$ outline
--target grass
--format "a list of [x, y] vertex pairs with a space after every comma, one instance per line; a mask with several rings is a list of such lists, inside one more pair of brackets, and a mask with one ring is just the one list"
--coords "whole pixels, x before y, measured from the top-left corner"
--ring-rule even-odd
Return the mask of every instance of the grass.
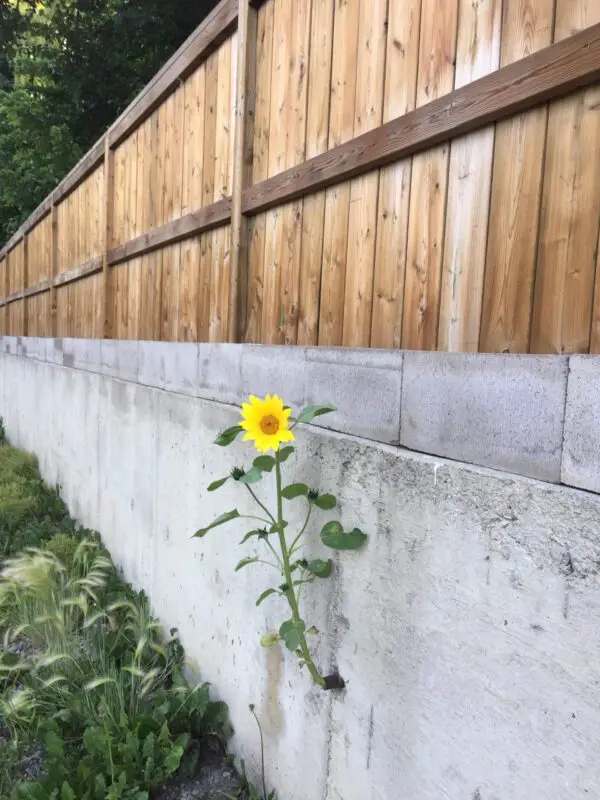
[[[226, 705], [210, 700], [208, 685], [188, 686], [183, 677], [183, 651], [175, 635], [164, 641], [146, 598], [121, 581], [111, 559], [97, 535], [75, 525], [59, 495], [41, 480], [35, 457], [9, 447], [0, 424], [0, 557], [4, 566], [0, 582], [0, 627], [5, 643], [0, 653], [0, 715], [5, 735], [0, 737], [0, 798], [14, 800], [147, 800], [172, 775], [196, 775], [204, 760], [217, 746], [223, 754], [231, 731]], [[40, 775], [24, 780], [23, 765], [29, 753], [43, 742], [43, 768]], [[249, 784], [243, 790], [245, 797], [261, 797]]]

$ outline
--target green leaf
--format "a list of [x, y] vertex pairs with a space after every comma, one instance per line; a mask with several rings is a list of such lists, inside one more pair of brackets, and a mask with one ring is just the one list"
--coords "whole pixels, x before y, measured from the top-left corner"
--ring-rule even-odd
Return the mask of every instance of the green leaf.
[[155, 734], [151, 731], [146, 737], [144, 741], [143, 746], [142, 754], [145, 760], [153, 756], [155, 744]]
[[317, 507], [322, 510], [332, 510], [337, 505], [337, 501], [336, 497], [331, 494], [324, 494], [318, 496], [314, 502]]
[[295, 483], [289, 485], [282, 489], [281, 495], [287, 500], [291, 500], [301, 496], [308, 496], [308, 485], [301, 483]]
[[181, 763], [184, 752], [184, 748], [181, 746], [174, 746], [164, 760], [164, 766], [167, 776], [177, 771]]
[[235, 572], [236, 572], [249, 565], [255, 563], [259, 560], [257, 555], [254, 557], [244, 558], [237, 564], [235, 568]]
[[281, 638], [289, 650], [293, 652], [299, 648], [301, 643], [301, 640], [305, 631], [305, 623], [302, 619], [296, 620], [291, 619], [284, 622], [281, 626], [279, 632]]
[[270, 596], [277, 593], [277, 589], [271, 588], [262, 593], [256, 602], [256, 607], [260, 606], [263, 601]]
[[294, 452], [294, 446], [287, 446], [282, 448], [278, 452], [278, 459], [281, 464], [285, 463], [288, 459]]
[[352, 532], [344, 532], [342, 525], [338, 521], [333, 521], [326, 524], [321, 531], [321, 539], [324, 545], [333, 549], [340, 550], [354, 550], [358, 549], [364, 544], [367, 539], [366, 534], [355, 528]]
[[327, 578], [331, 575], [333, 564], [332, 560], [324, 561], [321, 559], [317, 559], [307, 562], [306, 569], [314, 575], [320, 578]]
[[253, 463], [253, 466], [265, 472], [271, 472], [276, 464], [275, 460], [272, 456], [264, 455], [256, 458]]
[[229, 446], [237, 437], [243, 430], [239, 424], [235, 426], [231, 427], [220, 433], [214, 443], [220, 446], [223, 447]]
[[251, 538], [258, 536], [260, 536], [263, 531], [259, 530], [252, 530], [247, 533], [241, 541], [240, 544], [243, 544]]
[[311, 405], [303, 409], [297, 419], [297, 423], [309, 423], [316, 417], [337, 411], [335, 407], [327, 405]]
[[268, 633], [270, 634], [263, 635], [260, 640], [261, 647], [267, 648], [271, 647], [278, 643], [281, 637], [278, 633]]
[[209, 531], [214, 528], [219, 526], [239, 517], [240, 515], [236, 508], [221, 515], [208, 526], [200, 529], [194, 534], [194, 537], [201, 538]]
[[226, 476], [228, 477], [223, 478], [212, 483], [208, 486], [208, 491], [211, 492], [215, 491], [223, 486], [230, 478], [230, 476]]
[[239, 478], [239, 482], [245, 484], [253, 484], [259, 482], [262, 478], [262, 469], [255, 467], [253, 467], [241, 477]]
[[76, 796], [69, 784], [65, 781], [62, 785], [61, 790], [61, 800], [77, 800]]

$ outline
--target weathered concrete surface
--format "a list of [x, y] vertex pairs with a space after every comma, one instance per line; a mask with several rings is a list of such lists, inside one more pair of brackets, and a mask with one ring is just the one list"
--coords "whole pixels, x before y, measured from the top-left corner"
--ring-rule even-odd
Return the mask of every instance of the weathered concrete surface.
[[583, 488], [600, 494], [600, 361], [586, 356], [575, 356], [570, 358], [570, 364], [564, 434], [564, 446], [561, 478], [563, 483]]
[[429, 453], [555, 482], [560, 482], [563, 431], [568, 365], [567, 357], [525, 356], [428, 353], [405, 353], [402, 402], [401, 445], [414, 450]]
[[[254, 703], [265, 729], [268, 783], [276, 787], [282, 800], [585, 800], [600, 797], [600, 498], [584, 492], [416, 454], [314, 428], [303, 431], [297, 458], [288, 462], [288, 476], [338, 493], [343, 523], [360, 526], [371, 535], [364, 551], [336, 556], [335, 578], [310, 589], [306, 619], [323, 631], [317, 642], [317, 661], [325, 667], [339, 667], [349, 689], [339, 696], [317, 692], [286, 652], [260, 649], [258, 635], [278, 627], [286, 608], [277, 601], [255, 608], [252, 600], [273, 580], [264, 566], [234, 574], [235, 561], [252, 548], [237, 546], [245, 528], [231, 524], [200, 540], [189, 540], [193, 530], [223, 510], [248, 508], [245, 497], [229, 484], [216, 494], [207, 494], [204, 486], [251, 456], [242, 443], [223, 451], [212, 446], [216, 431], [235, 422], [236, 411], [225, 405], [26, 358], [0, 356], [0, 410], [13, 443], [38, 451], [45, 478], [62, 482], [65, 497], [83, 523], [98, 528], [129, 580], [147, 591], [165, 627], [177, 626], [194, 665], [231, 706], [237, 751], [258, 776], [259, 738], [247, 704]], [[289, 503], [292, 524], [300, 520], [297, 502]]]

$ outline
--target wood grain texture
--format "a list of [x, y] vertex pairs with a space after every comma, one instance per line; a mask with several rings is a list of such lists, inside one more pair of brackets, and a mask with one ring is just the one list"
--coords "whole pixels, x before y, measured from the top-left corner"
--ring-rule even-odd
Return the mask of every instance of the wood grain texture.
[[[476, 132], [452, 141], [450, 154], [438, 336], [437, 348], [445, 351], [474, 352], [478, 351], [482, 305], [495, 128], [489, 126]], [[461, 88], [498, 69], [500, 57], [500, 37], [502, 0], [490, 0], [485, 3], [474, 3], [470, 0], [460, 0], [455, 77], [455, 88]]]
[[[312, 5], [310, 52], [308, 71], [307, 117], [306, 132], [306, 157], [311, 158], [327, 150], [329, 135], [330, 93], [329, 87], [332, 63], [335, 0], [313, 0]], [[297, 345], [317, 345], [318, 337], [325, 216], [325, 192], [319, 192], [305, 197], [303, 202], [299, 288]]]
[[[206, 87], [205, 83], [206, 73], [203, 64], [186, 81], [184, 98], [184, 133], [182, 212], [184, 216], [203, 205], [203, 182], [204, 126]], [[201, 284], [201, 263], [200, 236], [194, 236], [182, 242], [181, 251], [179, 286], [178, 341], [198, 341], [198, 318], [199, 296]]]
[[227, 198], [204, 207], [197, 211], [174, 220], [164, 225], [159, 226], [119, 247], [112, 248], [109, 252], [109, 264], [115, 265], [173, 244], [201, 233], [226, 224], [230, 217], [231, 199]]
[[[558, 97], [568, 94], [583, 86], [588, 86], [600, 81], [600, 26], [595, 25], [570, 38], [453, 92], [450, 85], [444, 85], [439, 99], [381, 127], [347, 143], [343, 148], [332, 150], [251, 188], [244, 193], [244, 213], [256, 213], [395, 161], [434, 147], [439, 144]], [[450, 28], [445, 27], [443, 40], [429, 39], [435, 56], [428, 59], [429, 72], [443, 64], [452, 63], [454, 52], [452, 41], [453, 19], [457, 13], [449, 2], [428, 18], [436, 26], [442, 18]], [[435, 92], [435, 80], [432, 85], [426, 84], [421, 88], [429, 90], [419, 102], [426, 102]], [[436, 49], [444, 43], [450, 48], [450, 61], [447, 48]]]
[[[234, 116], [237, 49], [233, 40], [227, 40], [218, 51], [218, 73], [215, 122], [216, 126], [213, 200], [218, 203], [231, 193], [233, 175], [232, 166], [234, 130], [232, 125]], [[210, 282], [209, 315], [209, 340], [213, 342], [227, 342], [229, 326], [229, 313], [231, 254], [231, 228], [227, 226], [214, 230], [212, 236], [213, 257]]]
[[[325, 198], [325, 213], [318, 344], [328, 346], [338, 346], [342, 344], [345, 288], [348, 247], [348, 226], [350, 206], [350, 183], [343, 183], [327, 190]], [[356, 58], [359, 38], [359, 2], [347, 3], [335, 3], [334, 34], [330, 89], [330, 102], [328, 152], [311, 159], [308, 163], [327, 157], [331, 151], [352, 139], [354, 134], [354, 113], [356, 96], [357, 72]]]
[[[379, 171], [373, 172], [351, 180], [350, 195], [348, 246], [344, 300], [342, 344], [346, 346], [366, 347], [370, 345], [372, 314], [375, 246], [379, 184]], [[357, 73], [354, 115], [354, 136], [381, 126], [383, 113], [383, 96], [388, 20], [388, 3], [373, 3], [362, 0], [360, 4], [358, 49], [356, 68]]]
[[[252, 152], [252, 182], [256, 183], [268, 179], [268, 167], [270, 130], [271, 76], [273, 45], [274, 0], [269, 0], [257, 11], [256, 70], [256, 94]], [[261, 342], [266, 224], [266, 214], [259, 214], [250, 218], [248, 222], [248, 290], [244, 342]]]
[[[511, 352], [524, 353], [528, 351], [535, 272], [542, 172], [547, 125], [547, 106], [542, 106], [498, 123], [496, 131], [481, 330], [479, 350], [483, 352]], [[551, 44], [555, 0], [504, 0], [502, 27], [501, 67], [514, 62]]]
[[[303, 161], [305, 157], [307, 88], [306, 70], [309, 59], [310, 23], [312, 0], [292, 5], [285, 0], [274, 0], [274, 23], [273, 64], [271, 74], [270, 115], [270, 129], [279, 131], [277, 136], [271, 136], [269, 143], [268, 169], [269, 175], [274, 175]], [[297, 340], [299, 278], [300, 270], [302, 220], [302, 202], [283, 205], [266, 216], [266, 243], [264, 261], [263, 296], [261, 327], [261, 341], [265, 343], [295, 344]]]
[[[550, 104], [544, 173], [536, 277], [530, 345], [530, 353], [588, 353], [590, 345], [600, 211], [600, 88], [596, 85]], [[583, 36], [600, 23], [600, 5], [592, 0], [556, 0], [555, 41], [572, 42], [581, 28]]]
[[[380, 170], [373, 294], [370, 344], [377, 348], [400, 348], [401, 340], [409, 208], [412, 165], [412, 159], [406, 159]], [[390, 2], [388, 14], [388, 30], [383, 115], [383, 123], [412, 111], [415, 104], [419, 41], [421, 21], [421, 0], [411, 0], [404, 3]]]
[[[402, 333], [402, 347], [409, 349], [436, 349], [437, 336], [448, 169], [448, 145], [443, 145], [416, 156], [413, 161], [409, 219]], [[421, 106], [451, 91], [454, 80], [458, 0], [449, 0], [441, 6], [433, 0], [423, 0], [416, 98], [416, 105]], [[412, 115], [421, 113], [418, 108]]]
[[114, 216], [114, 153], [110, 148], [106, 139], [103, 173], [102, 224], [102, 275], [101, 298], [103, 322], [102, 327], [102, 338], [112, 338], [113, 323], [112, 278], [109, 259], [109, 252], [112, 248]]
[[24, 336], [29, 336], [28, 312], [29, 308], [26, 292], [29, 285], [29, 237], [26, 233], [23, 240], [23, 299], [22, 303], [23, 307], [23, 317], [22, 328]]
[[238, 0], [237, 62], [235, 96], [235, 105], [232, 117], [234, 124], [232, 167], [233, 172], [232, 193], [230, 283], [228, 318], [228, 340], [232, 342], [243, 341], [245, 335], [248, 292], [249, 252], [249, 238], [248, 221], [242, 212], [242, 191], [251, 185], [253, 165], [252, 149], [254, 134], [254, 121], [256, 94], [256, 73], [258, 18], [257, 10], [250, 5], [249, 0]]

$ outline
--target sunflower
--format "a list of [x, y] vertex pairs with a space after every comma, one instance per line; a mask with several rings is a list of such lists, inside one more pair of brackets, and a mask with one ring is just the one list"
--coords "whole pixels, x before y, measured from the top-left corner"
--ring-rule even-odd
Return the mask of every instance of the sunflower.
[[282, 400], [276, 395], [267, 394], [264, 400], [251, 395], [248, 403], [242, 404], [242, 417], [241, 428], [246, 431], [243, 441], [253, 441], [257, 450], [261, 452], [267, 452], [272, 449], [277, 451], [281, 443], [294, 441], [295, 437], [289, 429], [290, 409], [284, 409]]

